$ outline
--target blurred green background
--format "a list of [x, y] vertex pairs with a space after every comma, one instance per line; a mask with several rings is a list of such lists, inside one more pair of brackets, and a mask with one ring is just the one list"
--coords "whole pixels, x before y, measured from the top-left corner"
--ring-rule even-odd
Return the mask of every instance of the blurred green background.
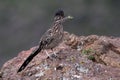
[[119, 37], [120, 35], [120, 0], [0, 0], [0, 67], [2, 66], [4, 62], [16, 56], [17, 56], [20, 51], [27, 50], [32, 47], [38, 45], [38, 43], [42, 34], [49, 28], [53, 20], [54, 14], [58, 9], [62, 9], [64, 10], [66, 15], [70, 15], [74, 16], [74, 19], [63, 24], [65, 25], [64, 30], [69, 31], [67, 32], [73, 33], [77, 35], [89, 35], [93, 34], [100, 35], [115, 36]]

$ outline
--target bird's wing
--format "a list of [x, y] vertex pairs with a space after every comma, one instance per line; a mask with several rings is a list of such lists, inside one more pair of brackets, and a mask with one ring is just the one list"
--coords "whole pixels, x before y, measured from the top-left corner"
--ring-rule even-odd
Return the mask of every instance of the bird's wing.
[[54, 36], [53, 38], [54, 34], [52, 33], [52, 29], [49, 29], [49, 30], [45, 32], [45, 33], [41, 38], [39, 44], [43, 43], [41, 44], [43, 45], [47, 45], [45, 44], [49, 45], [54, 39]]

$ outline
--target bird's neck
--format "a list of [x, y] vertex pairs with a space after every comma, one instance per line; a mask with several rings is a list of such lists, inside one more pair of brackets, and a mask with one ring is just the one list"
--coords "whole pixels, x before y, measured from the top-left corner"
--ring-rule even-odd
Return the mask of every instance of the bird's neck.
[[62, 22], [54, 22], [52, 28], [54, 29], [52, 30], [59, 31], [63, 31], [63, 27]]

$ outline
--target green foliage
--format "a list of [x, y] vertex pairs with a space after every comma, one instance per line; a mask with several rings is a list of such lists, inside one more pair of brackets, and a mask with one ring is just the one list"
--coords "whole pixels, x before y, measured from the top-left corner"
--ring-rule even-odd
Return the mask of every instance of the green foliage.
[[90, 48], [88, 49], [86, 49], [82, 50], [82, 54], [88, 55], [90, 53], [95, 51]]
[[94, 61], [95, 59], [96, 58], [92, 55], [90, 55], [89, 57], [88, 55], [88, 59]]
[[92, 49], [90, 48], [88, 49], [86, 49], [82, 50], [82, 54], [88, 55], [87, 56], [87, 58], [90, 60], [95, 61], [95, 58], [93, 54], [96, 52]]

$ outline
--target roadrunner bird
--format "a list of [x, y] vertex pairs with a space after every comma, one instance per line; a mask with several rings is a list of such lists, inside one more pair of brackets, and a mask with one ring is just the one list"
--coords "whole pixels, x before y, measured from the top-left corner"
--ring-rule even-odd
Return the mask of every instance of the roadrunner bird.
[[60, 10], [56, 12], [54, 18], [53, 26], [45, 32], [45, 33], [41, 38], [39, 43], [39, 47], [35, 52], [31, 53], [21, 66], [18, 70], [17, 72], [21, 72], [24, 68], [25, 70], [25, 68], [29, 63], [41, 50], [46, 49], [52, 49], [58, 45], [62, 40], [63, 39], [63, 35], [64, 31], [63, 32], [63, 27], [62, 23], [66, 20], [68, 19], [72, 19], [72, 17], [70, 16], [65, 17], [64, 14], [65, 13], [61, 10]]

